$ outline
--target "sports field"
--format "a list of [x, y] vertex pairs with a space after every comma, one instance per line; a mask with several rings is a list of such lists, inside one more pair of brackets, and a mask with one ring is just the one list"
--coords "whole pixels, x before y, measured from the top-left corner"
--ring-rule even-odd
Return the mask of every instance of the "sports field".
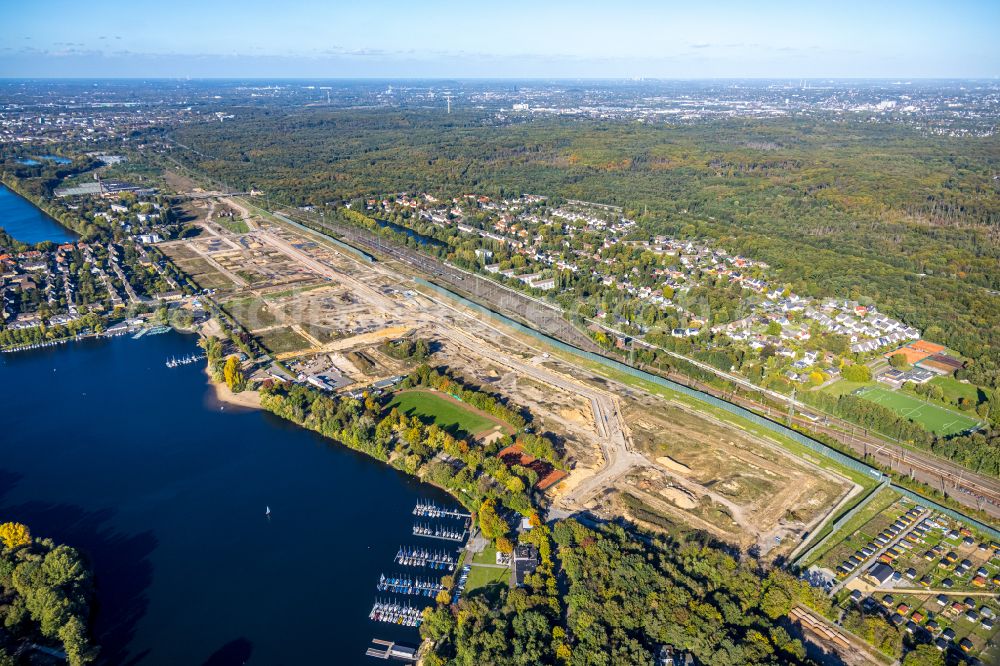
[[433, 422], [456, 437], [463, 437], [476, 434], [494, 428], [500, 421], [494, 421], [483, 415], [467, 408], [461, 403], [439, 393], [422, 390], [411, 390], [398, 393], [389, 405], [389, 409], [394, 407], [411, 417], [416, 416], [426, 423]]
[[941, 406], [926, 403], [918, 398], [899, 392], [880, 387], [873, 387], [859, 390], [856, 394], [867, 400], [885, 406], [900, 415], [918, 423], [928, 430], [939, 435], [950, 435], [963, 432], [979, 425], [979, 421]]

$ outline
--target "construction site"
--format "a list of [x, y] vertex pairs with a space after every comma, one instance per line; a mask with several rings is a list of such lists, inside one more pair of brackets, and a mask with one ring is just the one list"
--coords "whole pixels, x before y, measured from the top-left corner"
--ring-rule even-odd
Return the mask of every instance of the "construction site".
[[562, 517], [585, 511], [602, 518], [626, 517], [656, 530], [701, 530], [736, 546], [770, 556], [786, 555], [813, 529], [862, 487], [835, 471], [794, 454], [776, 440], [718, 420], [687, 405], [616, 382], [417, 283], [407, 265], [396, 261], [372, 261], [285, 220], [257, 211], [239, 199], [205, 197], [188, 204], [202, 232], [194, 237], [163, 243], [158, 246], [271, 354], [294, 374], [323, 389], [347, 392], [387, 385], [414, 365], [381, 352], [381, 343], [410, 336], [434, 341], [431, 364], [445, 366], [468, 382], [498, 394], [531, 412], [536, 429], [552, 433], [565, 453], [571, 474], [547, 491], [550, 517]]

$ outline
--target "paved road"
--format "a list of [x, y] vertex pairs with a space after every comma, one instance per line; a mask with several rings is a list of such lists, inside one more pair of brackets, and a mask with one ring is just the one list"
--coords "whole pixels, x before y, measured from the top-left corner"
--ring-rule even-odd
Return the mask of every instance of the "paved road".
[[[830, 423], [814, 421], [797, 414], [793, 419], [793, 423], [808, 431], [816, 432], [830, 437], [851, 449], [858, 458], [872, 457], [881, 465], [904, 475], [909, 476], [949, 495], [965, 506], [982, 510], [994, 518], [1000, 518], [1000, 481], [968, 470], [956, 464], [925, 452], [915, 451], [877, 439], [859, 427], [842, 421], [836, 427]], [[735, 404], [763, 414], [769, 414], [780, 421], [782, 415], [745, 396], [722, 392], [718, 389], [678, 375], [667, 375], [672, 379]]]
[[509, 367], [527, 376], [561, 390], [578, 395], [590, 403], [604, 461], [602, 468], [592, 476], [587, 478], [567, 494], [560, 496], [557, 502], [559, 507], [569, 512], [581, 508], [598, 492], [608, 487], [616, 480], [635, 467], [649, 465], [649, 461], [643, 456], [634, 452], [626, 432], [618, 398], [609, 392], [598, 389], [537, 364], [525, 362], [479, 342], [469, 334], [453, 329], [443, 329], [441, 334], [463, 347], [474, 350], [485, 358], [498, 364]]
[[[848, 446], [862, 457], [873, 456], [883, 465], [897, 472], [914, 478], [952, 496], [964, 505], [982, 510], [1000, 519], [1000, 480], [976, 473], [931, 453], [909, 449], [890, 442], [854, 424], [831, 415], [825, 415], [821, 422], [799, 416], [793, 419], [795, 423], [807, 429], [825, 434]], [[811, 413], [818, 412], [816, 408], [778, 392], [757, 386], [742, 377], [725, 372], [697, 360], [640, 340], [634, 340], [638, 344], [684, 361], [724, 379], [748, 391], [774, 399], [785, 405]], [[761, 413], [767, 408], [757, 401], [747, 397], [738, 397], [731, 394], [724, 395], [716, 388], [695, 382], [700, 390]], [[592, 322], [615, 334], [625, 335], [599, 322]], [[690, 384], [690, 379], [678, 377], [681, 383]]]
[[833, 587], [831, 591], [831, 595], [835, 594], [860, 575], [863, 575], [883, 554], [903, 540], [916, 527], [925, 519], [932, 515], [931, 511], [925, 509], [906, 529], [902, 530], [896, 538], [890, 540], [887, 544], [876, 551], [871, 557], [867, 559], [860, 565], [854, 571]]
[[[327, 220], [310, 219], [309, 223], [321, 225], [350, 241], [381, 255], [394, 258], [432, 277], [434, 281], [489, 305], [492, 309], [517, 319], [553, 337], [588, 351], [607, 353], [562, 316], [562, 312], [556, 307], [457, 268], [420, 252], [388, 241], [368, 231]], [[799, 417], [794, 421], [803, 427], [832, 437], [854, 450], [859, 456], [872, 455], [878, 462], [945, 492], [964, 505], [981, 510], [996, 518], [1000, 518], [1000, 480], [972, 472], [929, 453], [903, 449], [839, 419], [830, 419], [827, 425]], [[724, 394], [711, 387], [695, 385], [700, 389], [744, 407], [763, 413], [769, 408], [746, 396]], [[674, 355], [734, 382], [748, 391], [760, 392], [760, 388], [753, 385], [743, 378], [733, 377], [695, 360], [675, 354]], [[769, 396], [787, 402], [789, 398], [780, 393], [768, 392]], [[795, 401], [796, 406], [812, 411], [811, 407]]]
[[390, 242], [368, 231], [323, 219], [310, 218], [306, 221], [300, 214], [285, 212], [281, 213], [300, 223], [307, 222], [324, 227], [350, 242], [381, 255], [391, 257], [431, 277], [438, 283], [475, 300], [487, 302], [495, 310], [527, 324], [565, 342], [589, 351], [602, 352], [601, 348], [563, 317], [563, 312], [553, 305], [498, 285], [493, 281], [463, 270], [410, 248]]

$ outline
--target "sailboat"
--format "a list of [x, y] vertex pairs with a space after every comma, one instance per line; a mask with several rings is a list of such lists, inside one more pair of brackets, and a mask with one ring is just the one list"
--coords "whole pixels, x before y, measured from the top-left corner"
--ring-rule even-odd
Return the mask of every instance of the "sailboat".
[[271, 515], [271, 511], [269, 507], [270, 506], [266, 506], [265, 516], [269, 519]]

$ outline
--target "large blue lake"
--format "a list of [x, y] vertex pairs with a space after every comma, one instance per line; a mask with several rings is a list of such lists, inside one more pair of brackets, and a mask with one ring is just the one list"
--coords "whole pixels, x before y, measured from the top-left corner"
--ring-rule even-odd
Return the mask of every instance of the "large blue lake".
[[62, 243], [75, 240], [77, 235], [54, 220], [28, 201], [24, 199], [4, 186], [0, 184], [0, 226], [13, 238], [22, 242], [32, 244], [44, 241]]
[[[167, 369], [163, 361], [195, 351], [193, 336], [169, 334], [78, 343], [0, 356], [0, 518], [25, 522], [37, 536], [48, 536], [82, 550], [94, 567], [97, 587], [96, 639], [102, 646], [102, 664], [371, 664], [364, 651], [373, 636], [417, 644], [417, 630], [373, 623], [367, 619], [380, 573], [399, 571], [392, 560], [400, 545], [419, 543], [411, 535], [413, 504], [420, 498], [453, 504], [444, 493], [310, 432], [259, 411], [219, 410], [199, 364]], [[273, 513], [269, 521], [263, 514], [268, 504]]]

